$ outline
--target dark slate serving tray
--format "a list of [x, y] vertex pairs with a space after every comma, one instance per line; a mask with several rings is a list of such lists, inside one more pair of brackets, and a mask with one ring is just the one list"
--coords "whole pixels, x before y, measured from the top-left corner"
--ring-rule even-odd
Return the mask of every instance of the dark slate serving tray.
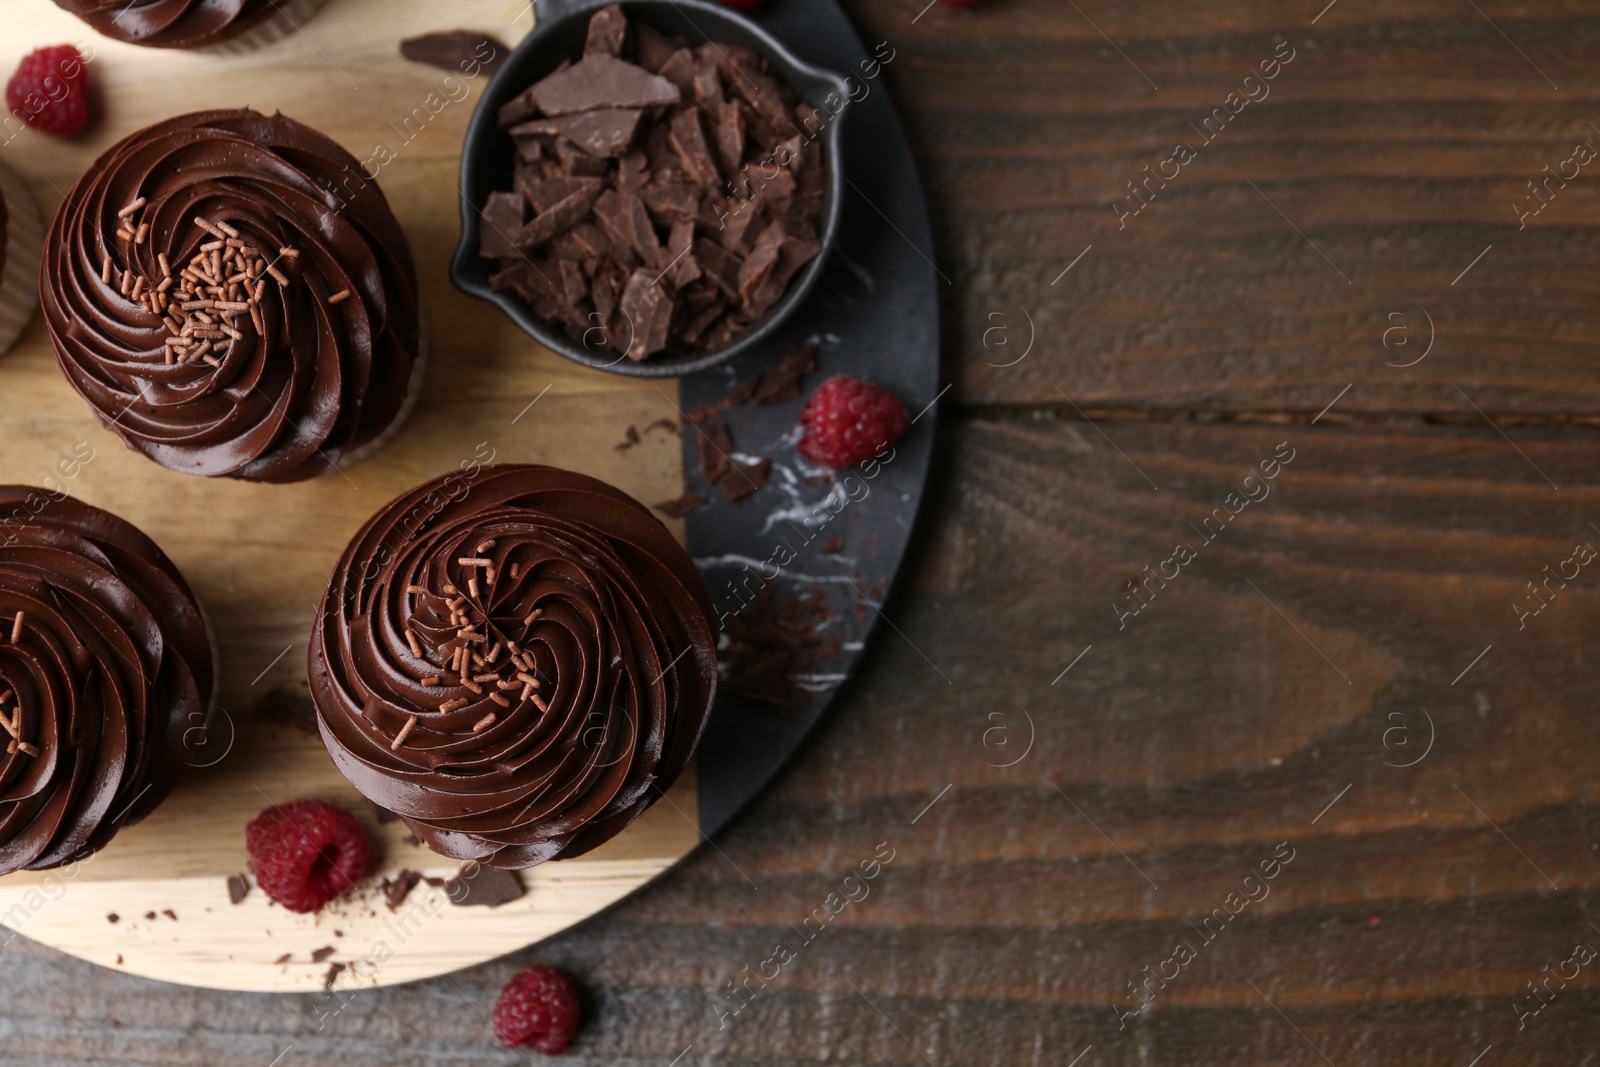
[[[755, 586], [755, 563], [783, 557], [782, 544], [796, 553], [771, 583], [779, 608], [804, 592], [826, 590], [825, 636], [839, 638], [838, 656], [811, 666], [796, 699], [782, 706], [724, 692], [719, 698], [697, 757], [700, 829], [707, 835], [724, 825], [771, 779], [822, 717], [880, 623], [879, 605], [887, 597], [904, 557], [929, 474], [940, 385], [937, 275], [926, 205], [907, 140], [884, 84], [877, 50], [893, 64], [893, 47], [865, 46], [835, 0], [770, 0], [754, 18], [802, 60], [852, 77], [870, 90], [846, 109], [843, 121], [842, 160], [846, 179], [840, 239], [814, 292], [785, 325], [756, 350], [723, 367], [680, 380], [683, 409], [721, 400], [739, 381], [780, 361], [794, 340], [818, 343], [818, 371], [807, 378], [801, 398], [781, 405], [736, 408], [724, 415], [741, 453], [775, 460], [770, 483], [741, 503], [732, 504], [700, 478], [696, 433], [684, 431], [684, 464], [697, 491], [712, 501], [686, 518], [688, 548], [709, 581], [719, 613], [741, 603], [729, 584]], [[828, 496], [830, 486], [803, 487], [807, 477], [792, 442], [800, 408], [814, 386], [835, 373], [853, 373], [900, 395], [916, 422], [869, 482], [858, 468], [848, 492], [858, 497], [804, 542], [805, 523], [783, 517], [799, 504], [818, 504]], [[837, 535], [846, 541], [841, 556], [823, 556], [818, 549]]]

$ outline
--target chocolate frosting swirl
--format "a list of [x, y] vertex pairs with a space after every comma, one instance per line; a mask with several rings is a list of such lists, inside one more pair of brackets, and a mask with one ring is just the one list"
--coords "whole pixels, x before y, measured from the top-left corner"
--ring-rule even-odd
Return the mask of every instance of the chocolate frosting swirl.
[[[309, 651], [310, 684], [322, 735], [337, 766], [365, 797], [397, 814], [438, 853], [509, 869], [585, 853], [618, 833], [670, 787], [693, 753], [715, 698], [717, 666], [707, 586], [685, 550], [646, 508], [619, 490], [588, 476], [543, 466], [501, 464], [439, 478], [397, 498], [371, 519], [344, 551], [324, 596]], [[464, 647], [471, 658], [464, 680], [453, 667]]]
[[[135, 133], [102, 155], [68, 195], [51, 226], [41, 269], [41, 302], [61, 367], [105, 425], [162, 466], [183, 472], [270, 482], [297, 481], [323, 473], [380, 435], [402, 413], [420, 343], [417, 281], [409, 245], [382, 192], [364, 177], [355, 158], [323, 135], [293, 120], [242, 109], [183, 115]], [[177, 273], [215, 239], [197, 220], [233, 229], [280, 280], [262, 277], [258, 308], [232, 321], [241, 337], [217, 342], [227, 350], [221, 360], [170, 363], [171, 322], [149, 306], [160, 281]], [[145, 280], [143, 302], [123, 294], [122, 270]], [[148, 224], [142, 242], [117, 236]], [[142, 198], [145, 203], [128, 218], [118, 215]]]
[[167, 556], [140, 531], [114, 515], [68, 498], [25, 487], [2, 486], [0, 496], [0, 693], [10, 693], [0, 704], [15, 740], [0, 755], [0, 873], [60, 866], [103, 846], [121, 826], [138, 821], [168, 795], [184, 767], [185, 744], [207, 729], [214, 674], [212, 651], [203, 617], [187, 584]]
[[81, 19], [105, 36], [132, 44], [157, 47], [180, 48], [211, 46], [229, 40], [262, 22], [277, 9], [276, 0], [56, 0], [57, 6]]

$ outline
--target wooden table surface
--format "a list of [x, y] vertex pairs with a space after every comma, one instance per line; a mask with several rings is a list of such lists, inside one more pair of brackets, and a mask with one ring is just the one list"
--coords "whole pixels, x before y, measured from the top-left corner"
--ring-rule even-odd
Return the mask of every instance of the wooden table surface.
[[[4, 949], [8, 993], [0, 1034], [6, 1064], [411, 1065], [522, 1063], [490, 1043], [483, 1015], [509, 974], [535, 959], [568, 967], [587, 987], [592, 1019], [568, 1062], [602, 1064], [1332, 1064], [1575, 1064], [1593, 1059], [1600, 941], [1600, 803], [1588, 638], [1598, 631], [1600, 379], [1586, 372], [1600, 328], [1596, 178], [1592, 168], [1600, 18], [1581, 0], [1295, 0], [1293, 4], [999, 0], [965, 12], [909, 0], [849, 1], [862, 35], [897, 50], [876, 88], [893, 93], [911, 132], [935, 216], [952, 389], [917, 547], [858, 678], [785, 774], [714, 842], [626, 903], [541, 946], [454, 976], [347, 998], [219, 994], [119, 976], [16, 938]], [[865, 884], [848, 876], [876, 853], [893, 858]]]

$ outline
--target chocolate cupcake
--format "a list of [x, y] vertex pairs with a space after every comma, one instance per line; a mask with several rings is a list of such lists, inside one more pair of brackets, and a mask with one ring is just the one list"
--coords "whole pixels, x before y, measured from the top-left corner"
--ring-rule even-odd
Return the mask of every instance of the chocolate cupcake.
[[38, 264], [43, 236], [43, 225], [38, 208], [31, 194], [16, 173], [0, 162], [0, 356], [9, 350], [28, 323], [38, 302]]
[[267, 482], [299, 481], [357, 461], [397, 428], [419, 391], [423, 365], [416, 273], [408, 241], [379, 188], [364, 176], [355, 157], [315, 130], [280, 115], [268, 117], [246, 109], [182, 115], [133, 134], [103, 155], [69, 193], [50, 230], [40, 276], [42, 306], [61, 367], [101, 420], [131, 447], [173, 471]]
[[224, 54], [242, 52], [279, 40], [293, 33], [321, 7], [326, 0], [55, 0], [57, 6], [83, 20], [102, 35], [130, 44], [153, 47], [195, 50]]
[[0, 490], [0, 721], [9, 739], [0, 758], [0, 873], [59, 866], [103, 847], [122, 826], [141, 820], [168, 795], [186, 764], [185, 756], [205, 734], [214, 695], [214, 655], [203, 615], [189, 587], [167, 556], [140, 531], [116, 516], [66, 497], [27, 487], [3, 486]]
[[398, 497], [371, 519], [347, 547], [324, 595], [309, 650], [310, 686], [323, 739], [341, 772], [372, 802], [399, 815], [421, 839], [443, 855], [508, 869], [586, 853], [620, 832], [673, 784], [695, 749], [715, 697], [717, 665], [707, 586], [685, 550], [646, 508], [619, 490], [590, 477], [545, 466], [501, 465], [453, 473]]

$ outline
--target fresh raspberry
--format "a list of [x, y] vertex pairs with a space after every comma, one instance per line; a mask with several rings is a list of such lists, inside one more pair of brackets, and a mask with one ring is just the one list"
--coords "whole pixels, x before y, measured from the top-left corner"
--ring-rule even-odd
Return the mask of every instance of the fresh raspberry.
[[80, 52], [72, 44], [37, 49], [24, 58], [7, 84], [6, 101], [9, 112], [28, 125], [49, 134], [65, 137], [78, 133], [87, 124], [89, 113], [86, 95], [87, 81], [87, 66]]
[[492, 1015], [496, 1037], [502, 1046], [508, 1048], [531, 1047], [547, 1055], [557, 1055], [569, 1046], [580, 1025], [580, 1007], [575, 987], [570, 977], [558, 969], [543, 965], [534, 965], [523, 969], [508, 981], [497, 998]]
[[367, 868], [368, 841], [363, 828], [349, 812], [323, 801], [308, 799], [266, 809], [246, 827], [247, 849], [254, 862], [257, 882], [268, 897], [293, 912], [307, 913], [319, 910], [332, 899], [351, 889]]
[[801, 455], [816, 463], [835, 468], [849, 467], [873, 457], [902, 437], [909, 424], [906, 407], [896, 396], [877, 386], [851, 376], [837, 375], [823, 382], [807, 401], [799, 417], [804, 433], [797, 447]]

